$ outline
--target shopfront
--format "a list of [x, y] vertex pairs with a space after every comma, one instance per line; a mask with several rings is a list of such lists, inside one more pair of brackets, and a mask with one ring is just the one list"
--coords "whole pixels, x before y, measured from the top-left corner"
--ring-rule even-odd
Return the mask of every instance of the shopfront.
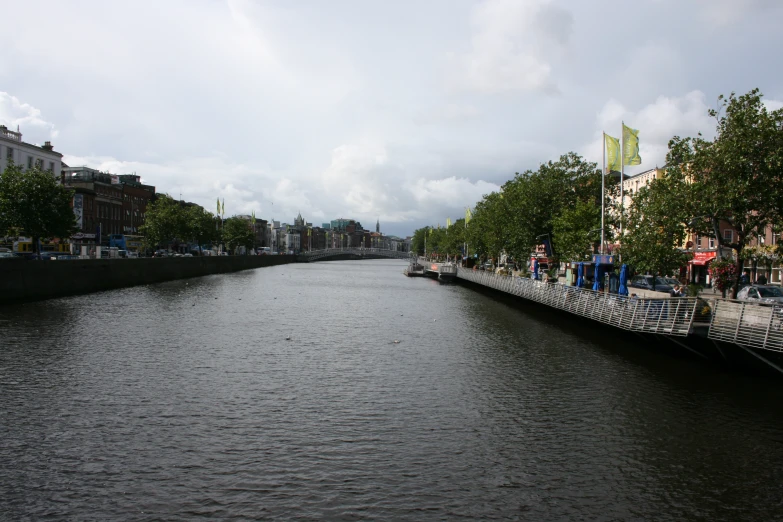
[[689, 261], [690, 271], [689, 281], [693, 284], [696, 284], [708, 286], [711, 284], [711, 279], [708, 271], [710, 262], [714, 260], [717, 256], [717, 250], [711, 251], [698, 251], [693, 254], [694, 255], [693, 259]]

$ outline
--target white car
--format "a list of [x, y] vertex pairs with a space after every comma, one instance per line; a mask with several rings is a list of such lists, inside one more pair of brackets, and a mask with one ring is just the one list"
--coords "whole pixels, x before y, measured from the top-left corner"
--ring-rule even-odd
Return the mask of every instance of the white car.
[[783, 303], [783, 290], [779, 287], [771, 285], [750, 285], [740, 289], [737, 295], [737, 299], [742, 300], [754, 301], [768, 303], [778, 304]]

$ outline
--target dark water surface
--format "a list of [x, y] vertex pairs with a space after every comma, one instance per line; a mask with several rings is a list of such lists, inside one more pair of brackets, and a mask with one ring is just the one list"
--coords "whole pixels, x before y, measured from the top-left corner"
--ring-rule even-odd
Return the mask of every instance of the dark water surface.
[[458, 519], [599, 520], [783, 520], [783, 393], [779, 384], [729, 374], [614, 338], [611, 331], [569, 325], [567, 317], [528, 313], [461, 286], [403, 277], [401, 262], [376, 260], [287, 265], [69, 298], [0, 309], [0, 519], [136, 520], [229, 519], [454, 520]]

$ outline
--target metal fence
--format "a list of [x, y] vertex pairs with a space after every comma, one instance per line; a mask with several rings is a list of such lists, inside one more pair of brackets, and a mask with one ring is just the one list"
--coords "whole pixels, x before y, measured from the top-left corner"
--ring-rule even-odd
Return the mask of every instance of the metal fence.
[[687, 336], [690, 331], [698, 302], [697, 298], [660, 298], [654, 299], [630, 297], [613, 294], [607, 294], [586, 289], [513, 276], [497, 275], [491, 272], [459, 268], [457, 277], [469, 281], [600, 322], [630, 331], [654, 333], [677, 336]]
[[783, 352], [783, 306], [763, 303], [754, 303], [741, 301], [720, 299], [715, 301], [708, 335], [710, 339], [729, 342], [754, 348]]

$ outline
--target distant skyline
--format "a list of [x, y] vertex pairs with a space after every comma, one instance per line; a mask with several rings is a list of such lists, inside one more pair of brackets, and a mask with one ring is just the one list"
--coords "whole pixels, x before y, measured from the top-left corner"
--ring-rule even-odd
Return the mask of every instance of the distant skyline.
[[26, 142], [51, 141], [69, 166], [87, 166], [114, 173], [136, 173], [161, 192], [199, 203], [214, 213], [216, 197], [226, 200], [226, 215], [255, 213], [260, 218], [292, 222], [297, 213], [316, 225], [341, 217], [352, 218], [372, 229], [379, 218], [382, 232], [406, 237], [418, 228], [464, 217], [464, 209], [518, 173], [572, 150], [600, 164], [602, 130], [618, 137], [622, 120], [640, 131], [642, 166], [626, 169], [632, 173], [664, 165], [667, 142], [673, 136], [712, 135], [715, 124], [706, 113], [720, 94], [742, 93], [759, 86], [771, 108], [783, 107], [783, 73], [778, 69], [783, 3], [773, 0], [655, 0], [631, 5], [603, 0], [588, 2], [545, 0], [433, 0], [425, 2], [190, 0], [116, 2], [27, 0], [4, 5], [3, 19], [32, 21], [6, 24], [0, 55], [0, 124], [21, 128]]

